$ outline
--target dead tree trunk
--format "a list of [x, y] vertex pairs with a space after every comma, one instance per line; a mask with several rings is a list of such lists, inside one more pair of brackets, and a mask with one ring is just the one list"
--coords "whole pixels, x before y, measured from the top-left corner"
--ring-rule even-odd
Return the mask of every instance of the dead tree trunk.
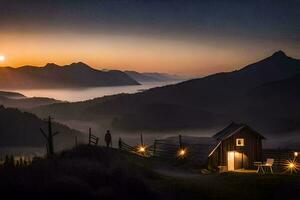
[[48, 157], [52, 157], [54, 154], [54, 147], [53, 140], [54, 136], [58, 134], [58, 132], [54, 132], [53, 134], [52, 129], [52, 124], [51, 119], [52, 119], [49, 115], [48, 120], [48, 130], [47, 135], [41, 127], [40, 130], [45, 138], [46, 139], [47, 155]]

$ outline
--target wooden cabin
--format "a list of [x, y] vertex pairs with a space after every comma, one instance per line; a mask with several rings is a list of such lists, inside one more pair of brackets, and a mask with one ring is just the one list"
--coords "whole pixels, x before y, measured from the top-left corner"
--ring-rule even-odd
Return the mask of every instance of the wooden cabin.
[[231, 124], [213, 136], [213, 138], [217, 140], [217, 144], [214, 148], [210, 153], [208, 157], [209, 157], [208, 166], [212, 169], [221, 168], [221, 167], [226, 169], [226, 171], [231, 171], [241, 169], [255, 169], [254, 162], [261, 161], [262, 157], [262, 140], [265, 139], [263, 136], [248, 126], [244, 124], [231, 123]]

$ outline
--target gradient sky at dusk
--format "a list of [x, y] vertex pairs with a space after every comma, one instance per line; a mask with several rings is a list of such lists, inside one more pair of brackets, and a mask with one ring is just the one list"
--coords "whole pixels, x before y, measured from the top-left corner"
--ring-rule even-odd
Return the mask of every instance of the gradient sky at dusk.
[[68, 64], [74, 62], [82, 61], [100, 69], [114, 69], [144, 71], [156, 71], [200, 76], [220, 71], [232, 70], [265, 57], [280, 49], [284, 50], [288, 55], [300, 58], [300, 1], [278, 0], [244, 1], [236, 0], [223, 1], [177, 0], [64, 0], [0, 0], [0, 55], [5, 55], [7, 59], [0, 66], [36, 65], [41, 66], [48, 62], [53, 62], [59, 64]]

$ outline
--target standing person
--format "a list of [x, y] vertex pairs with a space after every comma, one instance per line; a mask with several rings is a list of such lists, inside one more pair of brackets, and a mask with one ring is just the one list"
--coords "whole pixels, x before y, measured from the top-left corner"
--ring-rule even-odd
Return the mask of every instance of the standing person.
[[107, 147], [111, 146], [112, 148], [112, 137], [110, 133], [110, 130], [107, 130], [105, 135], [105, 139], [106, 145]]

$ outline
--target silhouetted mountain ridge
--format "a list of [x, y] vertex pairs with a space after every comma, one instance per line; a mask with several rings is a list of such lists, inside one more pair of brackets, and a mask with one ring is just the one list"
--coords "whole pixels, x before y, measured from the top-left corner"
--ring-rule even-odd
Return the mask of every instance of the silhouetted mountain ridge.
[[66, 88], [83, 87], [106, 86], [134, 85], [140, 84], [123, 72], [115, 70], [109, 71], [103, 71], [92, 68], [86, 64], [81, 62], [77, 63], [73, 63], [69, 65], [61, 66], [51, 63], [46, 64], [44, 67], [26, 66], [21, 67], [17, 68], [6, 67], [0, 68], [0, 88], [18, 89], [21, 88]]
[[26, 96], [20, 93], [7, 91], [0, 91], [0, 97], [2, 97], [16, 99], [26, 98]]
[[[279, 104], [282, 91], [289, 91], [290, 85], [295, 83], [288, 79], [292, 79], [300, 74], [300, 61], [287, 56], [281, 51], [275, 53], [271, 56], [238, 70], [230, 72], [214, 74], [203, 78], [195, 79], [172, 85], [151, 89], [140, 93], [119, 95], [109, 98], [103, 98], [82, 102], [80, 104], [56, 104], [40, 108], [34, 111], [41, 115], [48, 113], [59, 116], [59, 118], [70, 120], [77, 116], [77, 119], [84, 120], [96, 121], [100, 119], [107, 119], [112, 121], [113, 127], [120, 129], [140, 130], [145, 129], [157, 129], [157, 127], [161, 127], [172, 130], [190, 128], [197, 128], [223, 126], [232, 120], [248, 123], [267, 133], [276, 132], [276, 130], [285, 131], [291, 131], [288, 127], [286, 122], [292, 120], [300, 123], [299, 119], [295, 118], [296, 113], [300, 113], [296, 105], [294, 110], [289, 109], [293, 114], [286, 116], [284, 120], [276, 120], [276, 124], [272, 124], [268, 122], [272, 119], [282, 119], [281, 113], [276, 113], [276, 110], [280, 110], [288, 105], [291, 107], [297, 103], [292, 99], [296, 95], [295, 90], [287, 93], [284, 105]], [[278, 98], [276, 103], [266, 97], [261, 101], [257, 92], [261, 88], [268, 85], [270, 94], [278, 81], [287, 82], [287, 84], [280, 83], [282, 89], [278, 90], [276, 94]], [[260, 106], [263, 101], [266, 104], [270, 103], [270, 107], [273, 113], [264, 118], [259, 116], [267, 116], [263, 106]], [[77, 107], [82, 108], [81, 112], [89, 113], [84, 116], [75, 113]], [[165, 112], [160, 112], [157, 108], [161, 108]]]

